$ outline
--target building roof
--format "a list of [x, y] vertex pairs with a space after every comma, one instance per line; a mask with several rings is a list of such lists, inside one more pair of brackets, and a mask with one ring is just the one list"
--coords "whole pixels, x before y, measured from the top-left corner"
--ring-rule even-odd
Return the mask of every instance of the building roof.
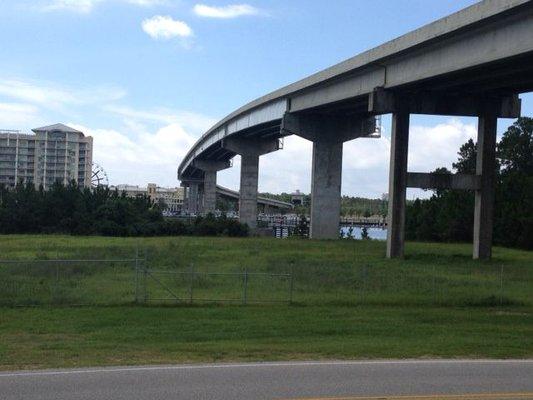
[[39, 132], [49, 132], [56, 131], [72, 133], [78, 133], [83, 135], [83, 133], [82, 132], [68, 126], [61, 123], [57, 123], [52, 125], [36, 128], [31, 130], [36, 133]]

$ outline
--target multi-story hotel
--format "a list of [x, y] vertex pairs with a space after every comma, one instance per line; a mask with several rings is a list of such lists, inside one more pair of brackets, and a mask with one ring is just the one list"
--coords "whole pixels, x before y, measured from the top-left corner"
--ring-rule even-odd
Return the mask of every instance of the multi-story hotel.
[[153, 183], [149, 183], [146, 187], [140, 187], [135, 185], [120, 184], [116, 186], [111, 186], [110, 189], [115, 189], [121, 192], [125, 192], [127, 196], [134, 197], [138, 195], [146, 195], [155, 203], [159, 203], [164, 205], [164, 209], [163, 211], [169, 214], [176, 214], [180, 212], [183, 206], [184, 194], [184, 188], [181, 187], [169, 188], [160, 187]]
[[12, 131], [0, 130], [0, 184], [9, 187], [13, 187], [18, 183], [33, 183], [38, 188], [41, 184], [45, 190], [57, 181], [65, 185], [74, 179], [80, 187], [91, 187], [91, 174], [93, 142], [92, 137], [86, 136], [81, 132], [62, 124], [56, 124], [39, 128], [33, 129], [34, 134], [25, 134], [18, 131]]

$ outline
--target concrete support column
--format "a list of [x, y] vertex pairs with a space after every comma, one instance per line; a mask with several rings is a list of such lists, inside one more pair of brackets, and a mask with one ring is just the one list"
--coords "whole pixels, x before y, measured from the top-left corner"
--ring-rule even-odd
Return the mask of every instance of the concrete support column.
[[199, 193], [199, 184], [197, 183], [190, 183], [188, 193], [189, 191], [188, 202], [188, 211], [190, 214], [194, 214], [198, 213]]
[[183, 201], [181, 209], [181, 213], [184, 214], [187, 210], [188, 212], [188, 205], [189, 201], [188, 200], [189, 196], [188, 191], [188, 187], [186, 186], [182, 183], [181, 185], [183, 188]]
[[193, 166], [204, 172], [203, 184], [201, 187], [201, 200], [200, 202], [201, 206], [198, 212], [205, 213], [211, 213], [215, 212], [216, 208], [217, 172], [230, 167], [231, 163], [227, 161], [199, 160], [195, 160]]
[[335, 239], [339, 237], [340, 231], [340, 214], [341, 192], [342, 160], [343, 142], [360, 137], [367, 137], [376, 131], [376, 122], [374, 117], [365, 118], [349, 114], [332, 115], [324, 114], [308, 114], [302, 115], [287, 113], [283, 117], [281, 131], [297, 135], [313, 142], [312, 178], [311, 189], [311, 208], [310, 237], [314, 239]]
[[478, 124], [477, 156], [476, 163], [476, 174], [481, 177], [481, 182], [480, 189], [475, 192], [474, 228], [473, 249], [473, 259], [489, 259], [491, 256], [491, 252], [493, 229], [493, 220], [496, 174], [496, 161], [495, 157], [497, 126], [497, 114], [488, 109], [483, 115], [479, 117]]
[[259, 158], [260, 156], [280, 149], [278, 139], [248, 138], [229, 137], [223, 141], [223, 147], [241, 156], [240, 194], [239, 195], [239, 219], [241, 223], [247, 224], [253, 232], [257, 227], [257, 209]]
[[391, 146], [389, 182], [388, 224], [386, 258], [403, 257], [404, 253], [405, 210], [406, 206], [406, 195], [409, 133], [409, 113], [402, 111], [393, 114], [392, 119]]
[[209, 170], [211, 171], [205, 171], [204, 178], [204, 185], [203, 212], [208, 213], [213, 213], [216, 209], [216, 195], [217, 175], [217, 171]]
[[204, 212], [204, 195], [203, 184], [199, 184], [198, 187], [198, 194], [197, 213], [199, 214], [203, 214]]
[[254, 230], [257, 226], [257, 208], [258, 186], [259, 156], [256, 152], [251, 154], [245, 154], [241, 155], [240, 195], [239, 198], [239, 212], [240, 222], [248, 225], [250, 229]]
[[341, 196], [342, 160], [343, 142], [313, 141], [312, 168], [311, 199], [311, 220], [310, 237], [314, 239], [337, 239], [339, 235]]

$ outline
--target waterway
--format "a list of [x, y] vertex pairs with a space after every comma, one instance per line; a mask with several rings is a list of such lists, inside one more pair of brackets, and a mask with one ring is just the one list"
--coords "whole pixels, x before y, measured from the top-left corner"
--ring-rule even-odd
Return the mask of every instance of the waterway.
[[[383, 241], [387, 239], [387, 229], [385, 229], [374, 227], [368, 227], [367, 230], [370, 238], [376, 240], [383, 240]], [[353, 227], [352, 237], [356, 239], [361, 239], [362, 228], [358, 227]], [[341, 231], [345, 237], [348, 235], [350, 228], [346, 227], [341, 227]]]

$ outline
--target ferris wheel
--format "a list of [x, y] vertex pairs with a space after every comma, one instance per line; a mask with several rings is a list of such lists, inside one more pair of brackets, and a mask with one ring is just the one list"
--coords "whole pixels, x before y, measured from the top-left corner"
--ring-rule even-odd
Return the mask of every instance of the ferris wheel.
[[92, 165], [91, 186], [94, 188], [94, 187], [103, 186], [108, 186], [109, 184], [107, 173], [105, 171], [99, 164], [93, 162]]

